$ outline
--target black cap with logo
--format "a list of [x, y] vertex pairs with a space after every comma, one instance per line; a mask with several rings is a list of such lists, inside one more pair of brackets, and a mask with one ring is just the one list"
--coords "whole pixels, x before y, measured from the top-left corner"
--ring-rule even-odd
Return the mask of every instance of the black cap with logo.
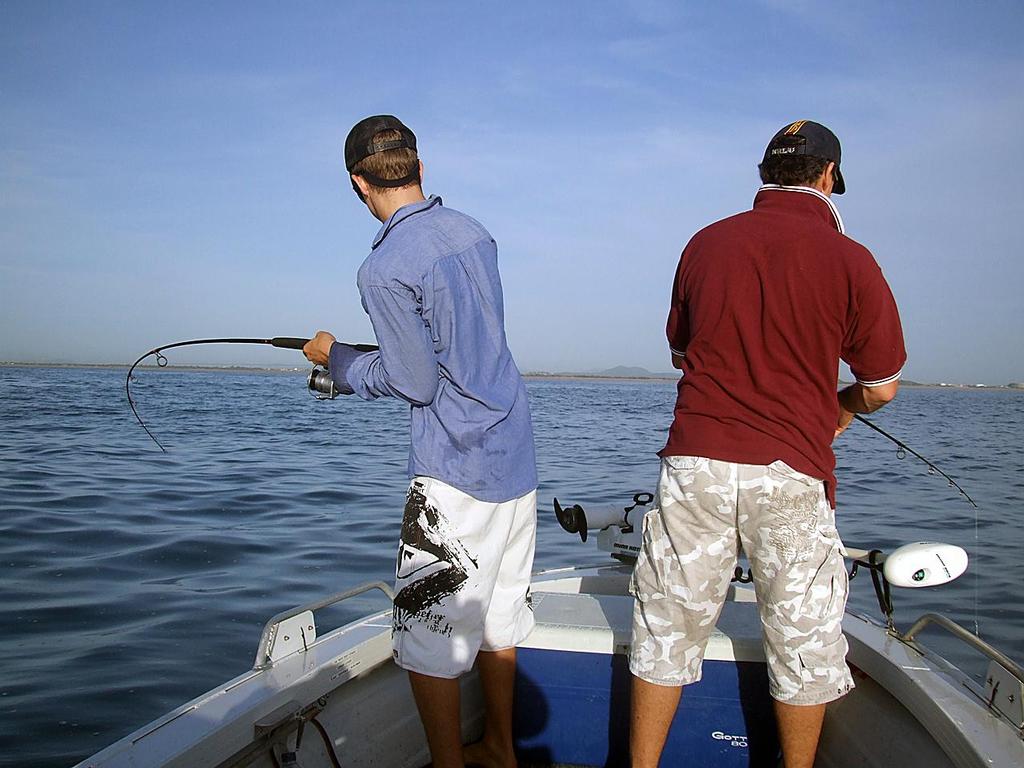
[[810, 120], [800, 120], [787, 125], [779, 130], [766, 147], [763, 163], [774, 157], [784, 157], [790, 155], [804, 155], [822, 158], [831, 161], [835, 164], [833, 194], [843, 194], [846, 188], [844, 179], [840, 171], [841, 149], [838, 138], [826, 127]]
[[[381, 152], [401, 148], [407, 148], [416, 151], [416, 136], [399, 119], [391, 115], [376, 115], [361, 120], [350, 130], [345, 143], [345, 161], [347, 170], [351, 173], [357, 164], [368, 156]], [[393, 180], [383, 179], [369, 172], [362, 171], [358, 174], [375, 186], [388, 188], [401, 187], [419, 180], [419, 169], [403, 178]], [[374, 137], [383, 131], [397, 131], [401, 137], [395, 140], [374, 142]]]

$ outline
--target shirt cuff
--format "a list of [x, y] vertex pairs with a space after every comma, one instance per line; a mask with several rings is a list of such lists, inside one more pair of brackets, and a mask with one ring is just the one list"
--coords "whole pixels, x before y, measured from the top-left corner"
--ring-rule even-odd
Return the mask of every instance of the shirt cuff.
[[347, 373], [356, 359], [363, 354], [350, 345], [340, 342], [334, 342], [330, 348], [329, 357], [329, 370], [336, 389], [340, 394], [349, 395], [354, 394], [354, 390], [347, 380]]
[[858, 377], [857, 382], [862, 386], [868, 388], [878, 387], [892, 382], [900, 378], [902, 374], [902, 368], [894, 374], [890, 376], [878, 379], [868, 380], [863, 380]]

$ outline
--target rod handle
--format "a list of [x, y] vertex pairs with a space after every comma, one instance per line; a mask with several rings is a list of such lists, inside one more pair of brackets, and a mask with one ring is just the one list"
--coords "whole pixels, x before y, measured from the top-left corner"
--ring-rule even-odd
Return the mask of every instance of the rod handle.
[[270, 343], [273, 347], [291, 349], [301, 350], [309, 340], [308, 338], [286, 337], [275, 337], [270, 339]]
[[[272, 347], [301, 350], [310, 339], [306, 338], [286, 337], [275, 337], [269, 340]], [[376, 351], [380, 348], [375, 345], [365, 344], [350, 344], [356, 351], [364, 353]]]

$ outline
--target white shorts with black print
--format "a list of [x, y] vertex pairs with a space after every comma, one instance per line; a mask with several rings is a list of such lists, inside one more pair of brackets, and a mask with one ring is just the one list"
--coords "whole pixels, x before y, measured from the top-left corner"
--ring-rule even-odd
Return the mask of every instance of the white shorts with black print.
[[471, 669], [479, 650], [493, 651], [516, 646], [533, 630], [534, 622], [529, 590], [536, 538], [536, 491], [503, 503], [484, 502], [438, 480], [426, 477], [413, 478], [406, 501], [396, 571], [392, 640], [394, 660], [401, 668], [436, 677], [455, 678]]

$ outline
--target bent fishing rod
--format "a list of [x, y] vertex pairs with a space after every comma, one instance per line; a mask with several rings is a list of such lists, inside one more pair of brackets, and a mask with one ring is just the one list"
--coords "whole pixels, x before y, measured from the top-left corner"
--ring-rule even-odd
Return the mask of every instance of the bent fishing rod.
[[905, 457], [906, 453], [910, 453], [929, 467], [929, 473], [937, 473], [947, 480], [950, 486], [956, 488], [962, 496], [977, 509], [978, 505], [960, 485], [947, 474], [940, 469], [932, 462], [914, 450], [898, 439], [859, 414], [854, 414], [854, 418], [891, 441], [897, 445], [897, 458], [901, 460]]
[[[165, 448], [144, 423], [137, 410], [130, 389], [133, 371], [147, 357], [155, 355], [157, 367], [162, 368], [168, 365], [168, 359], [162, 354], [164, 350], [186, 346], [212, 344], [253, 344], [268, 345], [278, 348], [301, 350], [310, 339], [295, 337], [274, 337], [269, 339], [251, 338], [217, 338], [182, 341], [163, 345], [150, 350], [141, 356], [132, 364], [127, 373], [125, 385], [126, 395], [132, 411], [141, 426], [162, 451], [167, 452]], [[314, 366], [307, 380], [308, 387], [314, 394], [318, 392], [317, 399], [332, 399], [337, 395], [337, 391], [327, 371]], [[352, 344], [351, 347], [360, 352], [370, 352], [378, 350], [377, 346], [365, 344]]]

